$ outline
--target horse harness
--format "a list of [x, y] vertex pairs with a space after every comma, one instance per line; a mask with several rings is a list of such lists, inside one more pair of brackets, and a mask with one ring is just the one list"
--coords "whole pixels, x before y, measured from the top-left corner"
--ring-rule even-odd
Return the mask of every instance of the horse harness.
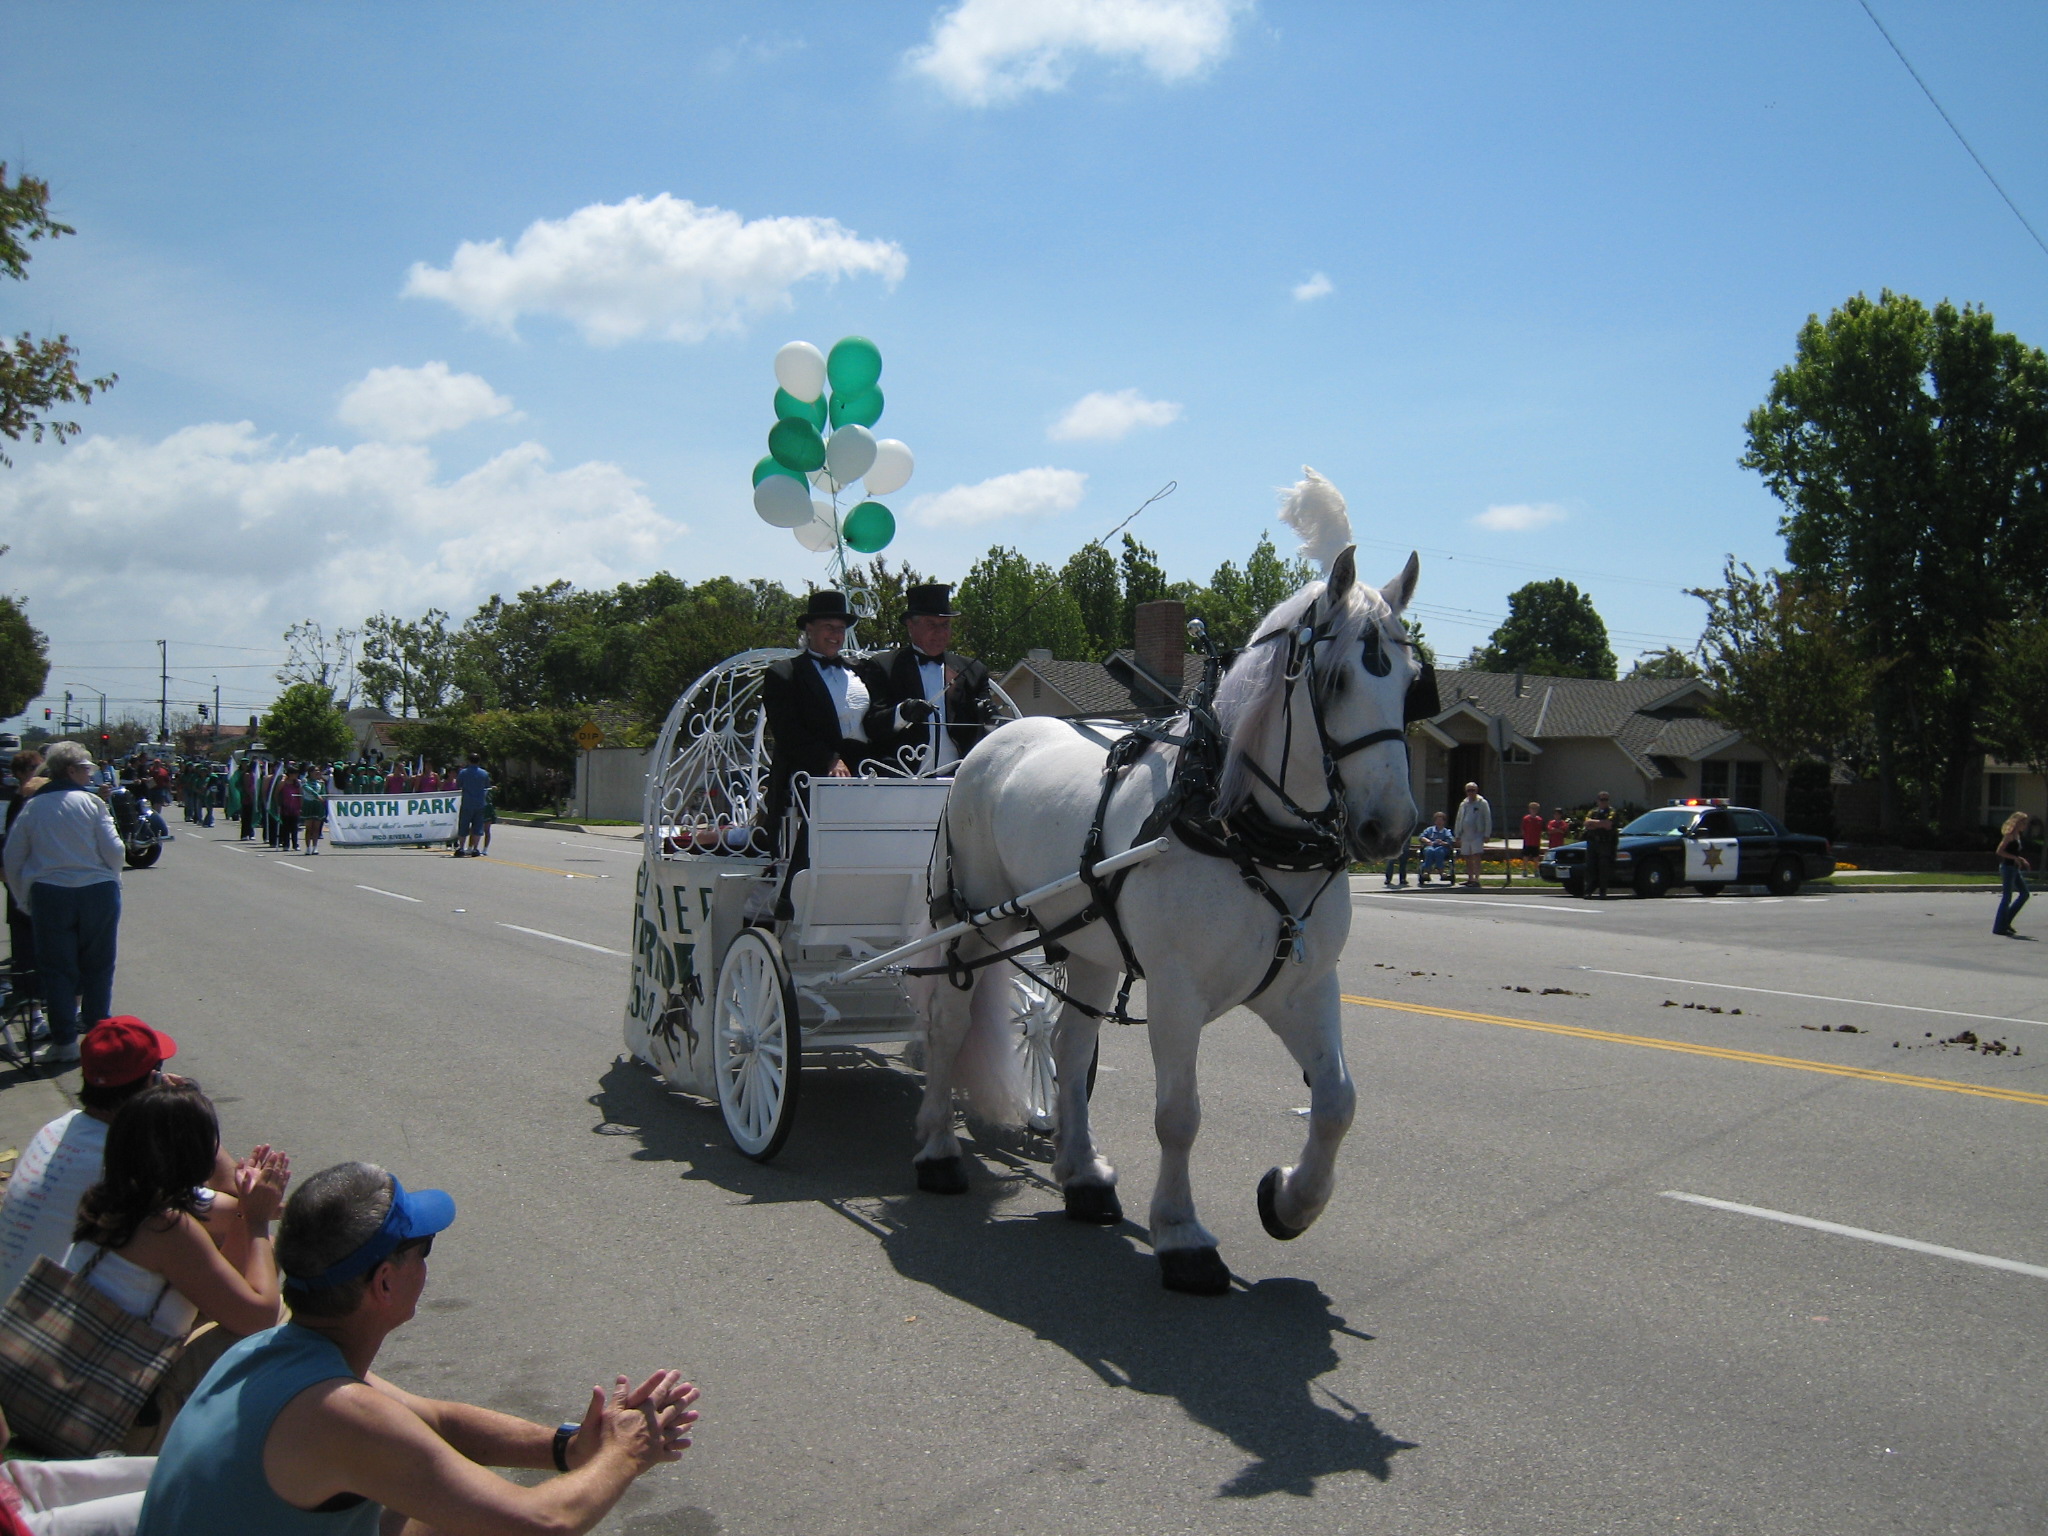
[[[1316, 652], [1335, 638], [1329, 626], [1304, 624], [1270, 632], [1254, 645], [1285, 643], [1282, 758], [1277, 779], [1248, 756], [1243, 764], [1302, 825], [1276, 823], [1248, 796], [1228, 815], [1216, 811], [1217, 790], [1229, 743], [1212, 710], [1222, 662], [1205, 629], [1196, 632], [1204, 653], [1202, 681], [1186, 713], [1185, 735], [1161, 726], [1137, 725], [1113, 742], [1106, 757], [1097, 807], [1083, 845], [1079, 871], [1092, 899], [1081, 911], [1014, 946], [962, 961], [955, 939], [942, 966], [905, 968], [906, 975], [944, 975], [959, 990], [971, 989], [974, 970], [1005, 960], [1062, 1000], [1091, 1017], [1127, 1024], [1144, 1023], [1127, 1012], [1131, 988], [1144, 974], [1120, 919], [1117, 900], [1131, 867], [1098, 878], [1093, 867], [1105, 858], [1104, 823], [1112, 795], [1125, 774], [1154, 744], [1179, 749], [1168, 790], [1142, 823], [1132, 847], [1170, 832], [1193, 851], [1231, 861], [1244, 881], [1279, 917], [1278, 935], [1266, 972], [1241, 1003], [1253, 1001], [1270, 987], [1288, 961], [1303, 962], [1302, 934], [1317, 904], [1347, 863], [1348, 821], [1338, 764], [1371, 746], [1405, 739], [1407, 723], [1438, 711], [1434, 668], [1424, 662], [1404, 701], [1404, 723], [1338, 742], [1329, 732], [1316, 673]], [[1106, 923], [1125, 964], [1114, 1007], [1103, 1010], [1077, 1000], [1017, 957], [1037, 948], [1055, 961], [1064, 954], [1057, 941], [1097, 921]], [[1293, 740], [1295, 684], [1305, 679], [1329, 802], [1318, 811], [1301, 808], [1286, 791]], [[1298, 916], [1262, 872], [1316, 872], [1326, 877]], [[1378, 625], [1365, 640], [1364, 666], [1374, 676], [1385, 676], [1392, 666]], [[956, 920], [969, 916], [960, 892], [950, 888], [933, 906], [949, 905]], [[1006, 902], [986, 915], [989, 923], [1032, 914]], [[948, 879], [953, 863], [948, 830]]]

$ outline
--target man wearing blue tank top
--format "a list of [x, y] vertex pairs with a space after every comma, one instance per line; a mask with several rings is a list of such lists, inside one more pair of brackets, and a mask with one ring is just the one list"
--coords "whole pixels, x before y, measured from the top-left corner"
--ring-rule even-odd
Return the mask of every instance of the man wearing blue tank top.
[[[392, 1536], [428, 1527], [453, 1532], [588, 1532], [639, 1476], [689, 1447], [698, 1391], [673, 1371], [659, 1371], [635, 1388], [621, 1375], [610, 1392], [595, 1387], [582, 1418], [550, 1429], [490, 1409], [414, 1396], [373, 1373], [371, 1366], [386, 1336], [413, 1317], [427, 1279], [426, 1260], [435, 1236], [455, 1220], [454, 1202], [442, 1191], [411, 1192], [376, 1165], [349, 1162], [316, 1174], [293, 1193], [275, 1242], [294, 1321], [249, 1338], [226, 1353], [187, 1402], [162, 1450], [143, 1505], [137, 1536], [269, 1536], [318, 1532], [341, 1536]], [[529, 1488], [495, 1475], [487, 1467], [553, 1469], [561, 1475]]]

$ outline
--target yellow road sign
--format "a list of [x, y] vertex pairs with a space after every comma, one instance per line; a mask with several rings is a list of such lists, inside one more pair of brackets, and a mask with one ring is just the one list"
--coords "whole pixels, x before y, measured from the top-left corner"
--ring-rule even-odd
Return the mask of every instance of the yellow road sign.
[[593, 722], [585, 722], [578, 727], [574, 738], [579, 748], [587, 751], [592, 750], [601, 745], [603, 738], [603, 733], [600, 727]]

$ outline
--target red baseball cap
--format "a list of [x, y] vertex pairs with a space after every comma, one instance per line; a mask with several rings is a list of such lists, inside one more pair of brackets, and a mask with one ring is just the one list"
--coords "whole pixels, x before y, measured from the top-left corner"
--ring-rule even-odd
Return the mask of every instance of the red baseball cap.
[[132, 1083], [157, 1069], [178, 1050], [175, 1040], [135, 1016], [115, 1016], [100, 1021], [84, 1034], [80, 1042], [81, 1071], [84, 1083], [97, 1087], [118, 1087]]

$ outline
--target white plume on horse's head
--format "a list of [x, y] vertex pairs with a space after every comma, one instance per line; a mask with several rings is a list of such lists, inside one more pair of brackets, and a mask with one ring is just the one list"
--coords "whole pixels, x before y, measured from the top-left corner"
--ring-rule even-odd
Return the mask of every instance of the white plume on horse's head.
[[1280, 519], [1302, 539], [1300, 556], [1313, 561], [1327, 577], [1338, 555], [1353, 542], [1346, 500], [1334, 485], [1311, 467], [1303, 465], [1304, 478], [1286, 491], [1279, 513]]

